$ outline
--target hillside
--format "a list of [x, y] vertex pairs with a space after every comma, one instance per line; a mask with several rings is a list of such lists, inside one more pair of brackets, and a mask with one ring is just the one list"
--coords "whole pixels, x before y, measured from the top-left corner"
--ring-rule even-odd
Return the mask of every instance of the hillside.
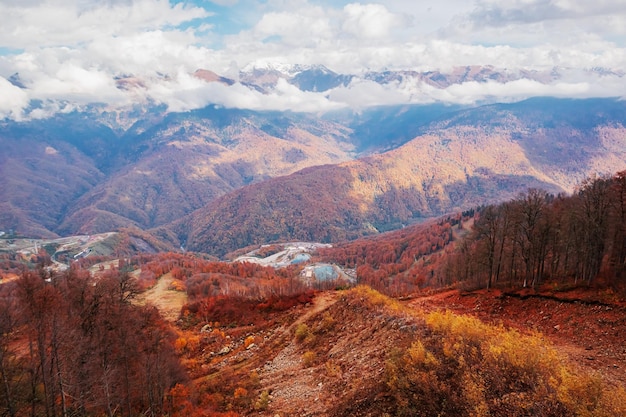
[[[181, 337], [190, 342], [199, 336], [198, 343], [184, 345], [183, 353], [198, 390], [208, 394], [202, 405], [218, 412], [223, 406], [244, 415], [254, 411], [266, 415], [352, 416], [384, 415], [456, 416], [461, 415], [534, 416], [595, 415], [620, 415], [625, 412], [623, 387], [626, 382], [619, 369], [626, 365], [616, 337], [609, 337], [589, 345], [595, 334], [607, 331], [619, 333], [624, 312], [619, 305], [612, 306], [610, 324], [602, 324], [607, 317], [593, 306], [543, 301], [541, 327], [543, 334], [533, 333], [536, 303], [509, 303], [492, 295], [478, 293], [465, 296], [454, 291], [428, 297], [418, 297], [401, 303], [362, 286], [348, 291], [318, 293], [312, 303], [294, 307], [282, 313], [271, 313], [253, 326], [231, 324], [230, 329], [215, 327], [203, 334], [197, 332], [201, 325], [185, 331]], [[581, 317], [576, 323], [588, 322], [583, 317], [593, 316], [603, 320], [580, 327], [580, 333], [574, 338], [561, 320], [571, 314]], [[220, 320], [220, 311], [216, 308], [210, 320]], [[501, 320], [507, 325], [490, 324]], [[525, 315], [527, 304], [532, 310]], [[478, 315], [483, 321], [470, 317]]]
[[429, 125], [424, 133], [398, 148], [376, 155], [336, 165], [310, 168], [288, 176], [245, 187], [221, 198], [194, 213], [187, 219], [172, 226], [172, 232], [192, 250], [221, 255], [240, 247], [274, 241], [305, 240], [336, 242], [400, 227], [413, 222], [512, 198], [530, 188], [541, 188], [551, 193], [572, 192], [577, 183], [594, 174], [616, 172], [626, 167], [626, 130], [623, 125], [624, 103], [617, 101], [565, 101], [546, 99], [508, 105], [496, 105], [461, 111], [455, 115]]
[[37, 129], [13, 132], [0, 128], [0, 145], [2, 149], [0, 156], [0, 230], [8, 231], [12, 229], [24, 235], [38, 237], [56, 237], [55, 229], [62, 220], [70, 204], [79, 197], [105, 179], [105, 175], [98, 168], [93, 159], [72, 145], [59, 138]]
[[63, 233], [74, 233], [78, 231], [108, 230], [131, 224], [141, 228], [150, 228], [173, 221], [223, 195], [242, 186], [276, 176], [289, 174], [308, 166], [340, 162], [350, 159], [353, 148], [347, 137], [349, 131], [344, 127], [328, 122], [317, 121], [303, 116], [262, 115], [246, 112], [210, 109], [188, 115], [172, 115], [150, 130], [141, 134], [138, 141], [130, 149], [131, 154], [141, 155], [137, 160], [85, 195], [74, 204], [59, 228]]
[[127, 112], [108, 112], [98, 108], [60, 115], [47, 119], [18, 122], [4, 121], [0, 127], [0, 144], [3, 148], [0, 187], [0, 230], [45, 237], [115, 231], [125, 227], [154, 231], [170, 248], [185, 247], [218, 255], [252, 244], [291, 240], [335, 242], [390, 230], [425, 219], [487, 203], [505, 200], [532, 186], [554, 193], [572, 190], [577, 183], [593, 174], [621, 171], [625, 166], [624, 102], [609, 99], [581, 100], [534, 99], [518, 103], [492, 105], [466, 109], [441, 105], [370, 108], [362, 113], [342, 112], [320, 115], [227, 109], [214, 106], [183, 113], [166, 113], [159, 106]]
[[210, 107], [196, 112], [164, 115], [158, 108], [148, 114], [130, 115], [93, 114], [93, 120], [82, 114], [71, 114], [47, 120], [18, 123], [4, 123], [0, 132], [0, 143], [6, 151], [1, 154], [3, 175], [0, 185], [0, 203], [5, 207], [0, 218], [0, 231], [13, 229], [30, 236], [46, 236], [106, 232], [129, 226], [147, 229], [174, 221], [218, 197], [239, 187], [275, 176], [288, 174], [308, 166], [346, 161], [352, 157], [354, 147], [349, 138], [350, 128], [327, 121], [323, 121], [304, 115], [227, 110]]
[[[622, 335], [626, 328], [626, 304], [619, 286], [571, 286], [556, 279], [532, 290], [511, 286], [494, 290], [466, 291], [419, 286], [398, 288], [398, 298], [391, 298], [364, 285], [352, 286], [345, 281], [306, 282], [302, 264], [283, 265], [281, 269], [250, 262], [218, 262], [190, 254], [163, 253], [100, 261], [87, 256], [64, 272], [21, 269], [3, 276], [0, 282], [1, 348], [9, 360], [0, 361], [8, 396], [0, 396], [0, 411], [63, 414], [102, 414], [115, 409], [134, 416], [149, 408], [154, 415], [231, 417], [248, 415], [370, 416], [374, 415], [461, 416], [467, 415], [560, 417], [572, 415], [617, 416], [626, 414], [626, 362]], [[415, 264], [430, 262], [429, 256], [414, 251], [430, 247], [443, 254], [435, 234], [453, 234], [455, 245], [472, 235], [468, 215], [457, 219], [454, 228], [437, 221], [337, 248], [347, 252], [355, 248], [367, 262], [380, 262], [384, 282], [391, 283], [394, 273], [383, 265], [390, 252], [406, 251]], [[279, 247], [265, 247], [254, 253], [263, 258]], [[40, 396], [29, 396], [28, 386], [42, 385]]]

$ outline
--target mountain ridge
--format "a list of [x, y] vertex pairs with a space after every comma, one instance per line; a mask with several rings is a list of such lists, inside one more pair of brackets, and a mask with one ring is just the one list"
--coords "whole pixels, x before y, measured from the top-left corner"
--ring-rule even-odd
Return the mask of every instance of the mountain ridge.
[[[406, 106], [373, 108], [358, 114], [339, 113], [320, 116], [291, 112], [263, 112], [227, 109], [218, 106], [182, 113], [166, 113], [164, 108], [125, 114], [106, 112], [97, 118], [78, 112], [50, 119], [19, 123], [3, 122], [0, 133], [4, 179], [0, 182], [1, 230], [18, 230], [23, 234], [48, 237], [112, 231], [127, 227], [150, 230], [175, 248], [183, 246], [193, 250], [207, 250], [222, 255], [241, 246], [284, 240], [311, 240], [332, 242], [389, 230], [427, 218], [510, 198], [532, 186], [554, 193], [571, 192], [578, 183], [590, 175], [622, 171], [626, 165], [626, 104], [616, 99], [564, 99], [538, 98], [516, 103], [495, 104], [471, 108], [455, 106]], [[47, 166], [53, 158], [56, 166], [38, 171], [37, 165]]]
[[[513, 112], [498, 104], [489, 107], [461, 111], [446, 121], [429, 127], [423, 134], [390, 151], [333, 166], [313, 167], [288, 176], [249, 186], [222, 197], [190, 215], [189, 220], [175, 223], [171, 228], [189, 244], [188, 249], [222, 255], [238, 247], [284, 240], [309, 240], [325, 242], [336, 242], [396, 228], [417, 221], [512, 198], [530, 188], [540, 188], [555, 194], [573, 191], [575, 186], [588, 176], [619, 171], [626, 165], [626, 130], [621, 122], [612, 121], [609, 125], [586, 123], [572, 116], [581, 125], [577, 128], [570, 122], [551, 125], [552, 121], [563, 108], [544, 113], [544, 121], [539, 123], [537, 118], [524, 118], [524, 110]], [[569, 102], [567, 112], [590, 110], [585, 102]], [[476, 122], [475, 118], [489, 119], [489, 123]], [[625, 105], [621, 102], [612, 102], [616, 109]]]

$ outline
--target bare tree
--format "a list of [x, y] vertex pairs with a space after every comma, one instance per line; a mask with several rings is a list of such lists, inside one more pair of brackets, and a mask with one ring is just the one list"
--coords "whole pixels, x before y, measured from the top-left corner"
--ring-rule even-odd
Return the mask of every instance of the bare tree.
[[607, 177], [591, 178], [584, 181], [579, 188], [577, 195], [580, 199], [581, 205], [580, 210], [580, 218], [582, 229], [582, 238], [583, 250], [581, 251], [582, 257], [582, 278], [589, 283], [597, 276], [600, 270], [605, 250], [608, 228], [609, 213], [611, 205], [611, 179]]
[[527, 287], [530, 283], [533, 287], [540, 281], [546, 254], [546, 250], [549, 234], [550, 225], [546, 217], [546, 209], [549, 196], [545, 191], [536, 189], [529, 189], [527, 193], [522, 195], [514, 202], [515, 212], [515, 226], [516, 232], [514, 235], [515, 242], [520, 250], [520, 254], [523, 260], [525, 269], [523, 287]]

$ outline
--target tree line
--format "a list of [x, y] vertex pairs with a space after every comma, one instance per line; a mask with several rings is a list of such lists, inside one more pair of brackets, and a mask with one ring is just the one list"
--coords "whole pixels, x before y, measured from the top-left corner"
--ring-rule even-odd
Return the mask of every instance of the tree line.
[[472, 232], [465, 240], [458, 242], [456, 250], [437, 274], [438, 282], [445, 285], [459, 280], [472, 286], [489, 288], [495, 285], [506, 286], [536, 287], [549, 280], [581, 284], [592, 284], [601, 281], [606, 284], [622, 286], [625, 282], [626, 274], [626, 170], [614, 175], [588, 178], [579, 185], [573, 195], [552, 195], [540, 189], [531, 189], [509, 202], [481, 207], [477, 212]]
[[356, 280], [359, 284], [367, 285], [378, 291], [388, 295], [398, 296], [417, 291], [429, 283], [439, 262], [431, 256], [447, 247], [454, 239], [454, 229], [461, 227], [463, 219], [467, 219], [473, 212], [467, 212], [454, 216], [450, 216], [423, 224], [412, 225], [397, 231], [389, 232], [376, 236], [335, 245], [330, 248], [319, 248], [317, 255], [323, 261], [339, 264], [346, 268], [353, 269]]
[[73, 267], [64, 273], [53, 277], [42, 275], [40, 271], [25, 271], [17, 281], [0, 285], [0, 414], [7, 416], [43, 416], [104, 415], [109, 416], [162, 415], [166, 395], [177, 383], [184, 382], [186, 377], [173, 347], [174, 336], [154, 307], [141, 307], [131, 302], [137, 292], [135, 281], [128, 273], [118, 270], [109, 271], [94, 278], [85, 270]]

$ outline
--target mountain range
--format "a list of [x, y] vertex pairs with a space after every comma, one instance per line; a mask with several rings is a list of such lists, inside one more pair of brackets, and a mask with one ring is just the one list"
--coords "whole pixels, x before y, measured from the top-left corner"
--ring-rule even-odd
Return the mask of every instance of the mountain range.
[[[294, 239], [334, 242], [382, 232], [440, 215], [514, 197], [532, 186], [554, 193], [574, 191], [575, 185], [588, 176], [616, 172], [626, 168], [626, 103], [617, 99], [570, 99], [536, 98], [518, 102], [466, 106], [435, 104], [370, 107], [357, 112], [346, 110], [322, 114], [232, 109], [214, 105], [186, 112], [169, 112], [162, 105], [140, 106], [122, 111], [95, 106], [43, 119], [0, 122], [0, 230], [12, 230], [23, 235], [39, 237], [106, 232], [129, 226], [149, 231], [172, 246], [221, 255], [247, 245]], [[201, 69], [194, 75], [207, 82], [240, 83], [268, 92], [281, 78], [305, 91], [325, 91], [350, 82], [351, 76], [336, 74], [324, 67], [255, 68], [240, 72], [238, 81]], [[414, 76], [436, 87], [471, 80], [478, 82], [524, 77], [547, 82], [559, 73], [529, 73], [498, 71], [490, 67], [466, 67], [447, 74], [386, 72], [366, 75], [372, 82], [386, 83]], [[142, 82], [128, 77], [118, 79], [118, 88], [135, 89]]]
[[377, 233], [445, 214], [515, 197], [529, 188], [540, 188], [555, 194], [572, 192], [578, 183], [588, 176], [617, 172], [626, 166], [626, 131], [623, 125], [625, 103], [619, 101], [536, 99], [516, 104], [486, 106], [457, 112], [424, 127], [422, 133], [401, 146], [385, 152], [334, 165], [312, 167], [292, 174], [245, 187], [223, 196], [170, 227], [192, 250], [221, 254], [243, 246], [283, 240], [306, 240], [334, 242]]

